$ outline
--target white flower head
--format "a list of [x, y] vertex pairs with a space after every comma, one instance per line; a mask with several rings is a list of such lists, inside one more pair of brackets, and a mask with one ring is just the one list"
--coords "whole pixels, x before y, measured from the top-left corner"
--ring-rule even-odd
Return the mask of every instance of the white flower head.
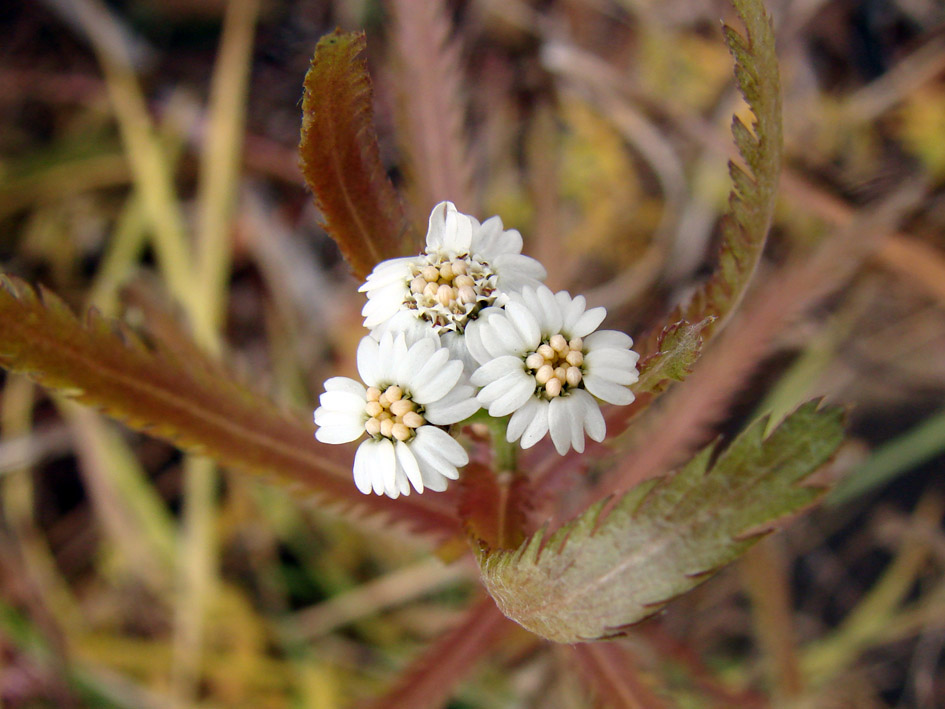
[[[492, 305], [503, 305], [508, 294], [527, 285], [538, 285], [547, 272], [536, 260], [521, 254], [522, 238], [518, 230], [504, 230], [501, 219], [496, 215], [481, 224], [473, 217], [460, 213], [452, 202], [441, 202], [433, 210], [430, 217], [425, 252], [417, 256], [387, 260], [377, 265], [359, 290], [366, 293], [368, 300], [362, 311], [365, 327], [373, 330], [383, 325], [379, 332], [412, 328], [405, 320], [417, 321], [438, 335], [463, 332], [467, 323], [481, 310]], [[391, 326], [392, 319], [398, 316], [399, 323]]]
[[440, 427], [468, 418], [480, 408], [473, 389], [462, 381], [463, 363], [450, 357], [449, 351], [432, 338], [421, 338], [408, 347], [405, 336], [387, 333], [378, 340], [368, 337], [362, 338], [357, 351], [357, 367], [364, 384], [345, 377], [334, 377], [327, 380], [314, 416], [317, 439], [324, 443], [338, 444], [355, 441], [367, 432], [369, 437], [358, 447], [354, 463], [354, 481], [361, 493], [385, 494], [393, 498], [410, 493], [411, 486], [420, 494], [426, 489], [441, 491], [446, 489], [448, 480], [458, 478], [458, 467], [468, 464], [468, 455], [459, 443]]
[[632, 339], [624, 333], [611, 330], [595, 331], [607, 314], [603, 306], [587, 310], [584, 296], [571, 297], [567, 292], [552, 293], [545, 285], [535, 288], [527, 287], [512, 295], [505, 307], [486, 309], [466, 331], [466, 344], [470, 353], [481, 366], [472, 374], [471, 383], [483, 387], [476, 396], [492, 417], [511, 415], [507, 431], [508, 441], [521, 440], [522, 448], [530, 448], [549, 432], [558, 454], [564, 455], [570, 447], [583, 453], [585, 432], [594, 441], [602, 441], [606, 433], [604, 419], [595, 398], [611, 404], [627, 405], [635, 399], [628, 386], [638, 380], [637, 362], [640, 356], [631, 350]]

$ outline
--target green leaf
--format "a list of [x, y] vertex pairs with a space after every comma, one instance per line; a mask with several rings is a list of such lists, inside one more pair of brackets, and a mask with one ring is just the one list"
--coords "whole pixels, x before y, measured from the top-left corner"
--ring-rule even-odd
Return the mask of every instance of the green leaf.
[[42, 298], [25, 282], [0, 274], [0, 366], [28, 375], [38, 383], [100, 409], [133, 428], [167, 440], [193, 453], [209, 456], [234, 469], [248, 473], [270, 475], [283, 482], [300, 484], [326, 501], [383, 513], [389, 518], [407, 523], [412, 529], [444, 536], [462, 532], [453, 510], [433, 496], [413, 496], [395, 501], [388, 498], [361, 495], [352, 484], [351, 448], [319, 444], [313, 437], [313, 425], [286, 415], [271, 402], [234, 382], [219, 366], [194, 349], [147, 349], [129, 329], [90, 310], [87, 324], [81, 324], [62, 301], [52, 293], [41, 289]]
[[373, 126], [372, 87], [363, 53], [366, 45], [364, 33], [345, 33], [337, 30], [319, 41], [304, 82], [300, 152], [300, 161], [304, 176], [326, 221], [326, 228], [339, 247], [355, 276], [362, 280], [378, 262], [414, 251], [415, 244], [404, 243], [411, 235], [402, 204], [381, 163], [376, 132]]
[[682, 381], [691, 373], [692, 367], [701, 354], [703, 342], [702, 331], [714, 321], [716, 317], [710, 316], [695, 324], [684, 321], [677, 322], [664, 328], [657, 341], [657, 351], [646, 357], [640, 364], [640, 378], [632, 388], [635, 394], [663, 391], [669, 380]]
[[782, 160], [782, 139], [780, 83], [774, 36], [770, 20], [761, 0], [733, 0], [733, 4], [745, 27], [745, 37], [727, 25], [723, 27], [724, 36], [735, 61], [735, 76], [739, 87], [755, 118], [750, 129], [737, 116], [733, 118], [732, 131], [737, 148], [748, 170], [730, 162], [733, 189], [729, 197], [730, 210], [722, 222], [722, 240], [716, 269], [688, 303], [673, 314], [672, 321], [685, 320], [695, 324], [711, 316], [717, 318], [702, 332], [705, 337], [722, 325], [740, 301], [754, 272], [764, 247], [774, 208]]
[[479, 553], [482, 579], [502, 612], [537, 635], [559, 642], [580, 642], [617, 635], [698, 584], [739, 555], [782, 520], [813, 503], [825, 490], [798, 485], [832, 455], [843, 439], [842, 410], [835, 407], [819, 409], [816, 401], [805, 404], [790, 416], [767, 438], [763, 438], [766, 419], [757, 420], [712, 462], [716, 446], [708, 446], [679, 471], [668, 478], [647, 481], [624, 495], [606, 516], [600, 515], [609, 501], [603, 500], [553, 534], [538, 532], [515, 550]]

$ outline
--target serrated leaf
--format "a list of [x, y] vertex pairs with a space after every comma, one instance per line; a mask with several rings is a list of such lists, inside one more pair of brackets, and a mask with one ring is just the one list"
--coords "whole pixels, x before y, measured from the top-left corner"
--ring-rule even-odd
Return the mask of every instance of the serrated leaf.
[[692, 367], [700, 356], [703, 343], [702, 331], [716, 319], [710, 316], [695, 324], [684, 321], [677, 322], [664, 328], [657, 341], [657, 351], [645, 358], [640, 364], [640, 378], [632, 388], [635, 394], [662, 391], [669, 380], [682, 381], [691, 373]]
[[799, 485], [833, 454], [843, 439], [842, 410], [835, 407], [819, 409], [817, 401], [804, 404], [764, 439], [766, 419], [758, 419], [712, 462], [715, 446], [705, 448], [676, 474], [658, 481], [651, 480], [627, 492], [604, 518], [599, 517], [607, 502], [603, 500], [550, 536], [539, 532], [515, 550], [479, 553], [482, 580], [504, 614], [538, 635], [559, 642], [581, 642], [620, 634], [627, 626], [645, 618], [734, 559], [786, 517], [813, 503], [824, 490]]
[[710, 316], [717, 318], [704, 329], [703, 336], [707, 337], [723, 324], [738, 304], [750, 281], [763, 250], [775, 204], [778, 180], [781, 169], [782, 139], [780, 83], [774, 36], [769, 18], [761, 0], [733, 0], [733, 4], [745, 27], [745, 37], [729, 26], [723, 26], [724, 36], [735, 62], [735, 79], [755, 119], [750, 128], [737, 117], [733, 118], [732, 131], [736, 146], [748, 169], [731, 164], [729, 169], [734, 185], [729, 197], [730, 212], [722, 222], [722, 240], [716, 270], [686, 305], [675, 312], [671, 319], [699, 322]]
[[226, 377], [222, 368], [191, 349], [185, 358], [166, 349], [150, 350], [124, 326], [90, 312], [87, 324], [80, 323], [61, 299], [44, 289], [41, 297], [23, 281], [0, 274], [0, 366], [29, 376], [38, 383], [99, 409], [133, 428], [167, 440], [191, 452], [209, 456], [238, 471], [265, 475], [300, 485], [323, 500], [383, 513], [390, 519], [406, 522], [413, 530], [451, 536], [462, 531], [452, 510], [432, 496], [413, 496], [396, 500], [359, 494], [351, 478], [351, 449], [320, 444], [313, 438], [313, 426], [282, 413], [274, 404]]
[[362, 280], [378, 262], [413, 251], [415, 244], [406, 242], [412, 238], [402, 204], [381, 163], [376, 132], [373, 125], [372, 85], [363, 54], [366, 44], [364, 33], [345, 33], [337, 30], [319, 40], [304, 82], [300, 152], [300, 162], [304, 176], [324, 217], [327, 231], [337, 243], [355, 276]]

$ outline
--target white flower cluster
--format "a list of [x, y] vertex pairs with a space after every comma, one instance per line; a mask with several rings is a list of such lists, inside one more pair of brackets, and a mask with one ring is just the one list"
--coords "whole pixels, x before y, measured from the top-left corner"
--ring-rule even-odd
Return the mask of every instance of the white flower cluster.
[[368, 296], [362, 314], [371, 334], [362, 339], [357, 350], [357, 367], [364, 384], [342, 376], [328, 379], [315, 414], [316, 438], [323, 443], [348, 443], [368, 435], [357, 450], [353, 475], [359, 491], [396, 497], [426, 490], [442, 491], [468, 461], [465, 449], [443, 428], [467, 418], [483, 407], [494, 417], [508, 417], [507, 438], [528, 449], [548, 434], [559, 454], [584, 451], [584, 435], [602, 442], [606, 426], [597, 400], [618, 405], [630, 404], [635, 397], [628, 387], [639, 378], [631, 338], [622, 332], [597, 329], [607, 313], [603, 307], [587, 309], [584, 297], [553, 292], [541, 283], [547, 273], [538, 261], [521, 254], [522, 238], [517, 230], [504, 230], [499, 216], [482, 223], [457, 211], [451, 202], [441, 202], [432, 211], [424, 254], [379, 263], [359, 290]]

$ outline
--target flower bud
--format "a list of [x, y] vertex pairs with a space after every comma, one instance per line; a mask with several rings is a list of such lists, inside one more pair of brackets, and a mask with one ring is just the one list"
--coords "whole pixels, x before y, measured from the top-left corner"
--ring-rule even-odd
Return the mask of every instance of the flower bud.
[[579, 385], [583, 378], [581, 370], [578, 367], [572, 366], [566, 370], [566, 381], [568, 385], [575, 387]]
[[413, 411], [415, 405], [412, 400], [401, 398], [391, 404], [390, 409], [393, 415], [403, 417], [408, 412]]
[[410, 428], [417, 428], [425, 424], [426, 422], [422, 415], [414, 411], [407, 411], [402, 418], [403, 424]]

